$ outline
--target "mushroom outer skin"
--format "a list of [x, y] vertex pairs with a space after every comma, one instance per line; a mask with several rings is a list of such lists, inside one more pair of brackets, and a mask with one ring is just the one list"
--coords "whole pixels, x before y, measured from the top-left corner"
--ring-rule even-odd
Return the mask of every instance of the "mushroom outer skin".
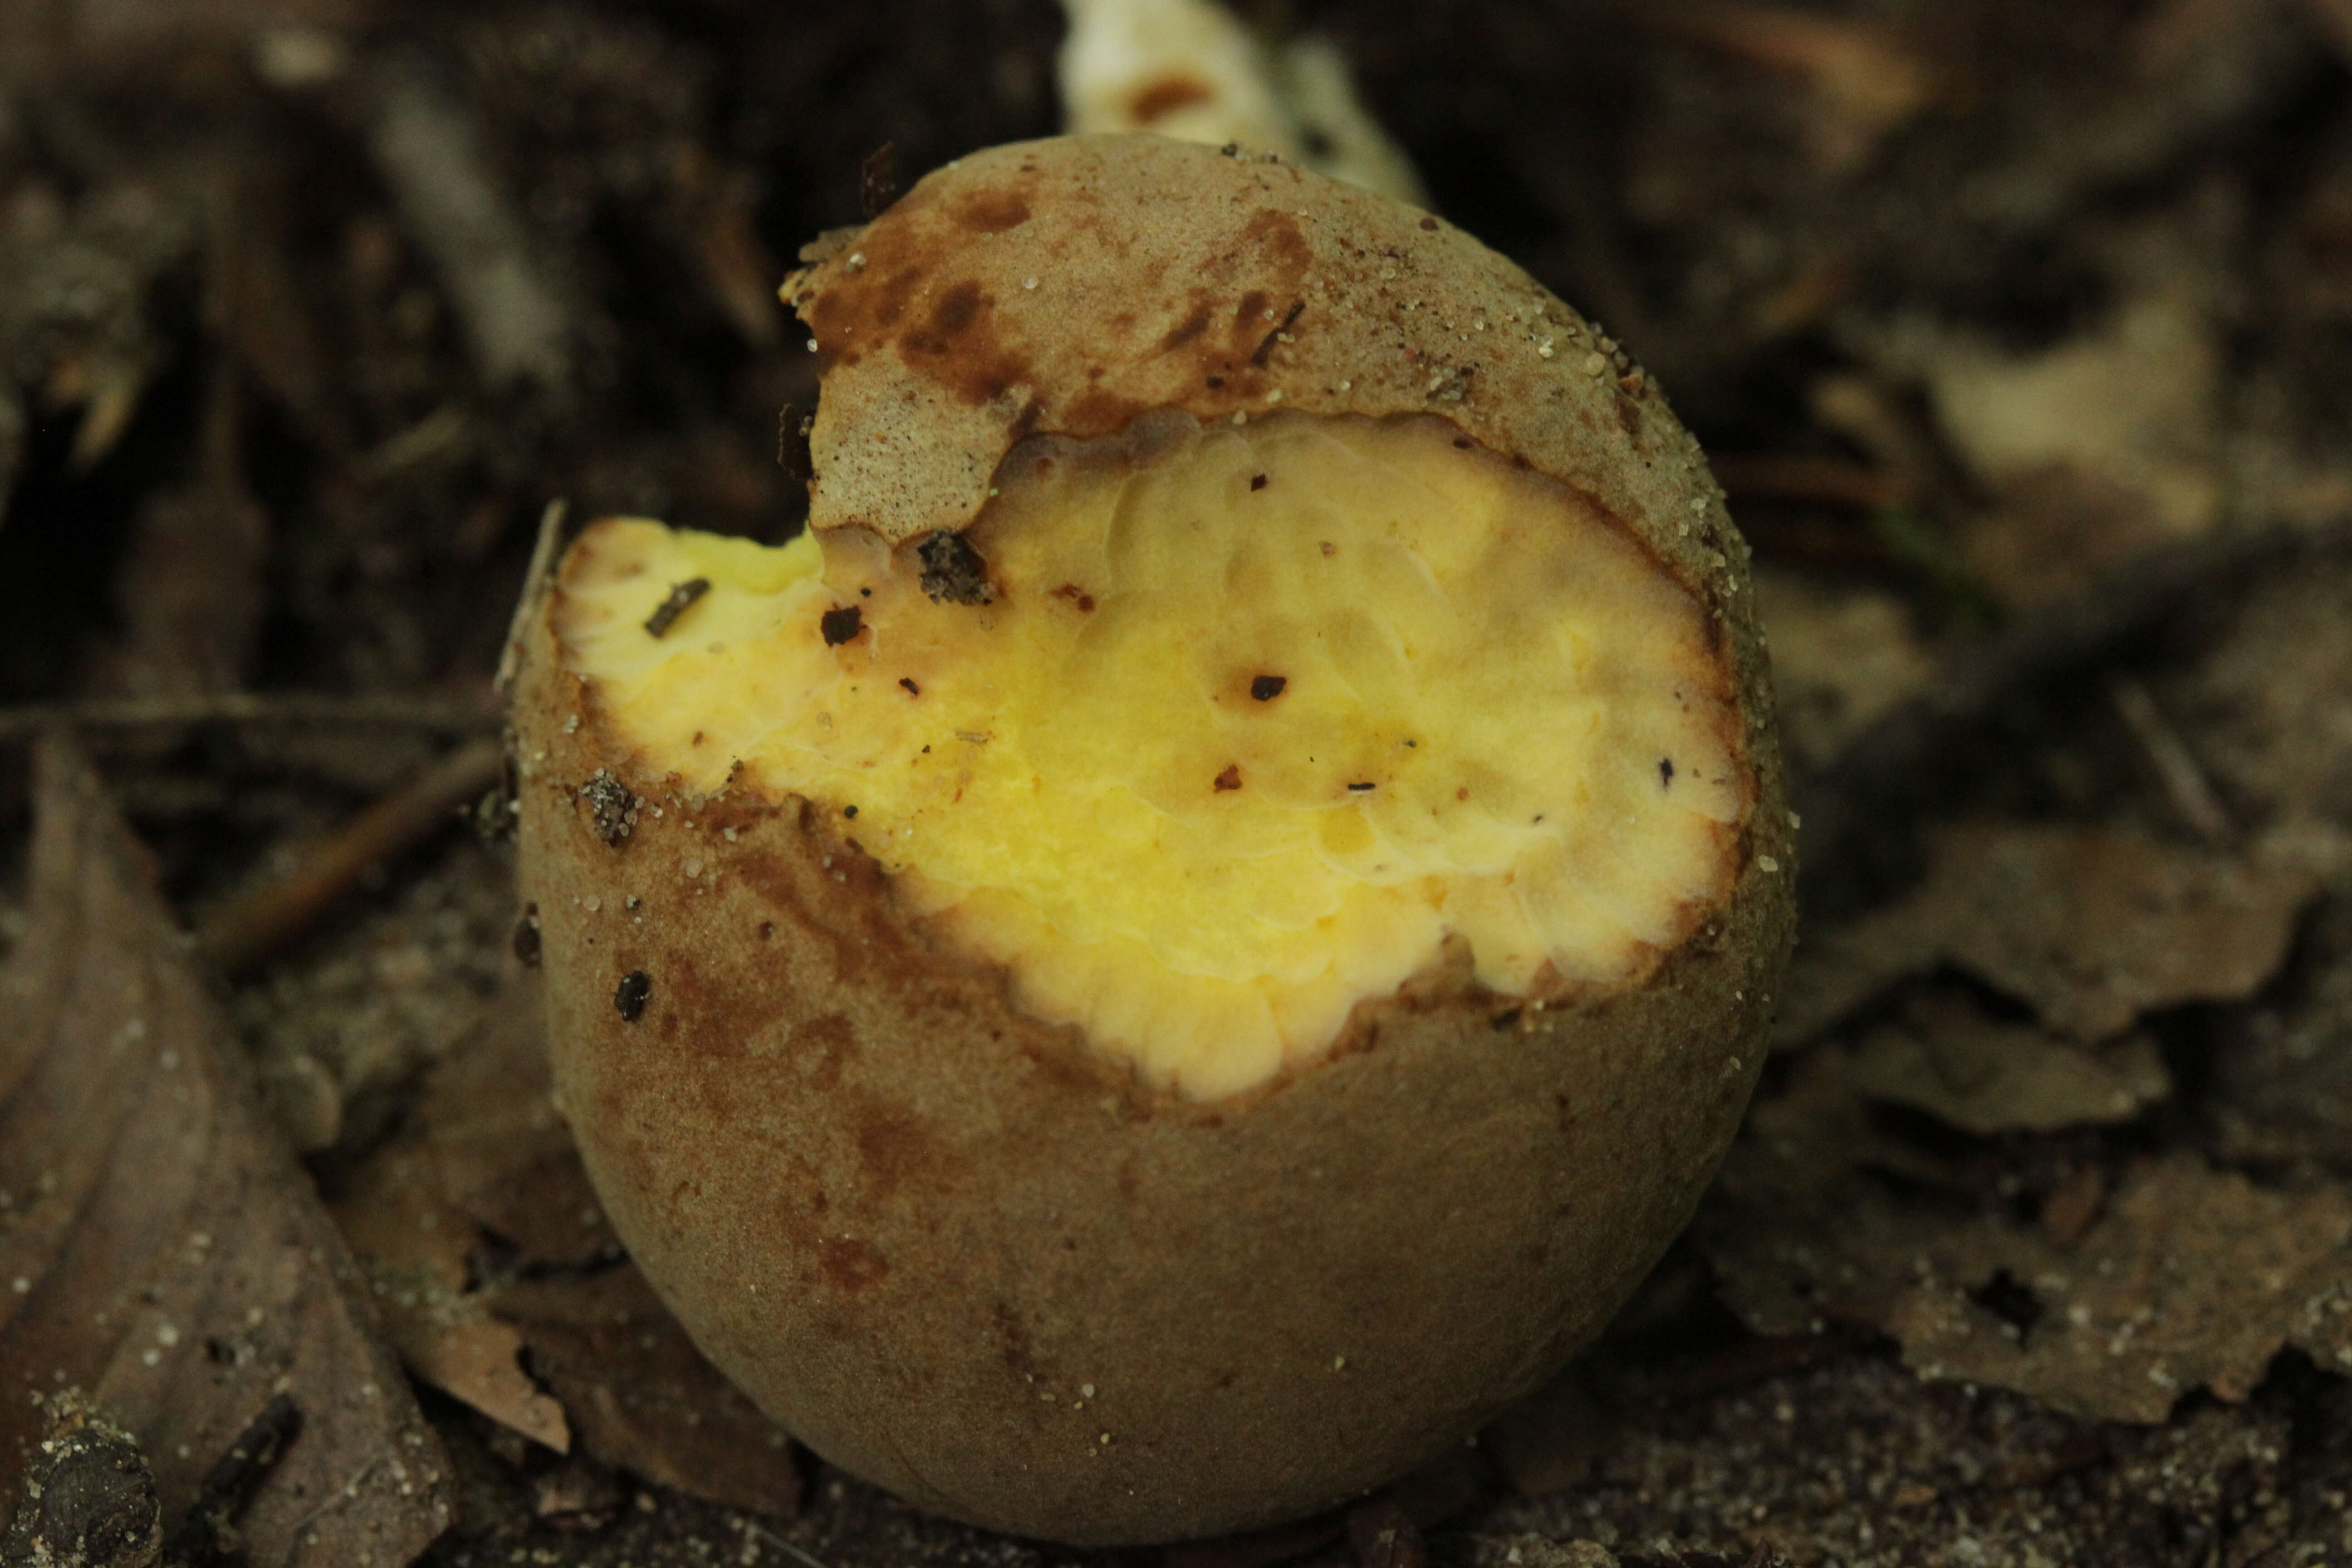
[[[1433, 217], [1286, 165], [1142, 136], [1016, 144], [950, 164], [787, 285], [827, 363], [814, 437], [813, 526], [864, 525], [896, 542], [971, 521], [1002, 455], [1028, 434], [1106, 435], [1157, 407], [1213, 419], [1279, 405], [1318, 413], [1439, 413], [1475, 441], [1577, 487], [1642, 540], [1712, 615], [1739, 691], [1752, 799], [1728, 898], [1643, 979], [1520, 1001], [1477, 990], [1460, 951], [1392, 996], [1362, 1002], [1329, 1058], [1243, 1095], [1199, 1104], [1150, 1089], [1076, 1036], [1013, 1008], [1001, 973], [926, 939], [836, 814], [737, 785], [698, 799], [614, 731], [554, 639], [562, 577], [526, 630], [515, 700], [523, 894], [539, 910], [556, 1092], [611, 1219], [638, 1264], [713, 1363], [821, 1456], [922, 1506], [991, 1528], [1089, 1546], [1169, 1541], [1262, 1527], [1345, 1501], [1459, 1443], [1592, 1339], [1687, 1220], [1747, 1105], [1792, 931], [1792, 847], [1741, 545], [1691, 440], [1638, 375], [1621, 376], [1592, 330], [1511, 265]], [[602, 769], [639, 797], [634, 828], [611, 844], [579, 792]], [[650, 983], [632, 1019], [614, 1002], [634, 973]]]

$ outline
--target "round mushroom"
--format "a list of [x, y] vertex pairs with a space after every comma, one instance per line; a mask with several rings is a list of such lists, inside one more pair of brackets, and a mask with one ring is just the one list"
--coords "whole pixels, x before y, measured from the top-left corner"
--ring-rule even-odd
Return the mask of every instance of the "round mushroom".
[[990, 150], [937, 172], [862, 230], [824, 241], [786, 287], [821, 355], [809, 531], [781, 549], [609, 519], [574, 542], [528, 633], [517, 700], [524, 895], [538, 906], [558, 1095], [613, 1222], [648, 1278], [716, 1364], [819, 1454], [924, 1506], [1000, 1530], [1091, 1545], [1176, 1540], [1265, 1525], [1344, 1501], [1453, 1446], [1589, 1342], [1685, 1222], [1743, 1112], [1792, 928], [1790, 835], [1741, 543], [1693, 442], [1617, 347], [1501, 258], [1430, 215], [1275, 160], [1141, 136], [1058, 139]]

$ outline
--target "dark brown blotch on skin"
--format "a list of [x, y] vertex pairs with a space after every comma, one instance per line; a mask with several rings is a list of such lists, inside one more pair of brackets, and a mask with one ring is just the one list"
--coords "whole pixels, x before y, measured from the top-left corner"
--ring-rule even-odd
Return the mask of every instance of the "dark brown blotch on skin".
[[541, 963], [542, 946], [540, 919], [537, 903], [529, 903], [518, 919], [511, 936], [511, 948], [518, 962], [527, 968], [538, 968]]
[[982, 233], [993, 234], [1006, 232], [1028, 221], [1032, 211], [1023, 195], [1011, 191], [983, 191], [957, 205], [952, 213], [955, 221], [966, 228]]
[[969, 279], [950, 288], [935, 301], [920, 325], [903, 333], [898, 341], [900, 357], [907, 364], [971, 405], [992, 404], [1033, 377], [1027, 355], [1007, 347], [996, 334], [994, 298]]
[[1147, 409], [1144, 403], [1092, 387], [1069, 404], [1061, 423], [1066, 432], [1084, 438], [1114, 434], [1124, 429]]
[[1267, 206], [1257, 210], [1244, 227], [1240, 237], [1244, 245], [1254, 245], [1281, 268], [1294, 275], [1304, 275], [1313, 263], [1315, 254], [1292, 214]]
[[829, 1014], [794, 1025], [786, 1039], [784, 1055], [805, 1075], [810, 1088], [828, 1091], [839, 1082], [845, 1066], [857, 1058], [858, 1049], [855, 1028], [845, 1015]]
[[827, 1280], [844, 1293], [857, 1294], [881, 1282], [890, 1272], [890, 1265], [873, 1246], [854, 1237], [820, 1237], [815, 1255]]
[[1214, 95], [1212, 88], [1196, 78], [1180, 74], [1172, 74], [1160, 78], [1139, 89], [1129, 100], [1129, 112], [1139, 125], [1148, 126], [1175, 110], [1211, 100]]
[[856, 1106], [850, 1121], [863, 1181], [863, 1199], [875, 1203], [885, 1202], [903, 1184], [917, 1179], [940, 1180], [945, 1165], [938, 1135], [921, 1117], [880, 1099], [870, 1099]]
[[952, 348], [954, 340], [965, 333], [993, 301], [976, 282], [967, 281], [955, 285], [934, 304], [921, 327], [902, 336], [903, 347], [918, 353], [944, 355]]
[[1251, 289], [1244, 295], [1235, 309], [1234, 322], [1234, 336], [1236, 343], [1248, 342], [1255, 353], [1255, 346], [1262, 335], [1269, 306], [1269, 297], [1264, 290]]
[[1212, 321], [1213, 311], [1210, 302], [1196, 293], [1193, 307], [1187, 316], [1161, 338], [1160, 347], [1162, 353], [1172, 352], [1191, 342], [1206, 331]]

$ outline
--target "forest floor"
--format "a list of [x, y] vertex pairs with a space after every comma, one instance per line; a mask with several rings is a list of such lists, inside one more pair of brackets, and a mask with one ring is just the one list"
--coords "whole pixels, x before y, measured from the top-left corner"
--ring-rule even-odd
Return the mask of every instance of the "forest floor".
[[887, 142], [909, 179], [970, 149], [1057, 130], [1053, 0], [404, 4], [393, 0], [7, 0], [0, 14], [0, 1518], [34, 1479], [129, 1519], [159, 1499], [174, 1563], [406, 1563], [1320, 1564], [2305, 1564], [2352, 1559], [2352, 0], [1692, 0], [1688, 5], [1293, 0], [1255, 19], [1333, 37], [1444, 212], [1608, 328], [1697, 431], [1752, 544], [1801, 823], [1806, 926], [1762, 1091], [1700, 1216], [1600, 1345], [1458, 1458], [1349, 1511], [1267, 1537], [1088, 1557], [919, 1515], [796, 1448], [701, 1362], [614, 1242], [548, 1101], [529, 974], [513, 955], [512, 846], [458, 821], [499, 780], [495, 668], [547, 503], [781, 541], [806, 506], [777, 457], [779, 410], [815, 399], [814, 363], [772, 291], [802, 242], [860, 216], [860, 166]]

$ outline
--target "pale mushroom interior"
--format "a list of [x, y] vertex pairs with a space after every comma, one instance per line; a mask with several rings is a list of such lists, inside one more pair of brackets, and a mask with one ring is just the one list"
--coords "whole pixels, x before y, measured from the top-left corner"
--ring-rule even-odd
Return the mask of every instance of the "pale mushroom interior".
[[[688, 792], [749, 788], [807, 797], [891, 875], [894, 896], [941, 942], [1003, 966], [1017, 1005], [1194, 1100], [1234, 1094], [1328, 1053], [1359, 1002], [1387, 996], [1460, 944], [1480, 985], [1503, 999], [1638, 980], [1727, 893], [1747, 794], [1729, 675], [1702, 605], [1636, 541], [1573, 490], [1475, 447], [1445, 422], [1275, 416], [1237, 426], [1156, 416], [1124, 438], [1031, 441], [1008, 458], [966, 540], [985, 563], [992, 598], [976, 605], [928, 594], [914, 541], [893, 550], [862, 529], [803, 536], [778, 549], [623, 519], [596, 524], [567, 564], [557, 626], [570, 661], [649, 774], [674, 770]], [[646, 625], [679, 584], [709, 584], [658, 637]]]

